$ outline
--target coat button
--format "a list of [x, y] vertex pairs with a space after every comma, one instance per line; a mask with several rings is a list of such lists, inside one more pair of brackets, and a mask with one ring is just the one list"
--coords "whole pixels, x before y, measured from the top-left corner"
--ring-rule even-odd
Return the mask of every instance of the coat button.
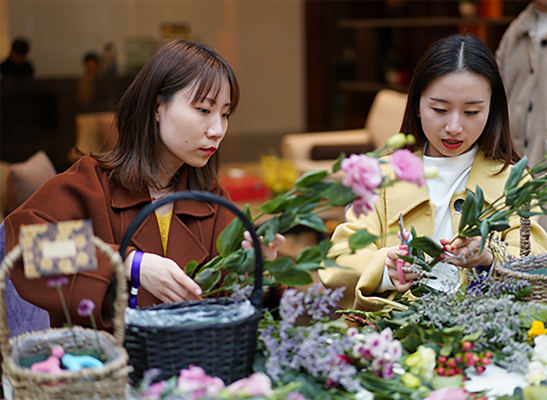
[[462, 207], [464, 202], [464, 199], [456, 199], [454, 203], [454, 208], [457, 212], [461, 212], [462, 211]]
[[524, 147], [526, 147], [527, 148], [529, 144], [529, 140], [528, 142], [527, 138], [524, 142]]
[[534, 104], [530, 103], [528, 108], [528, 112], [532, 112], [533, 106], [533, 105]]
[[543, 39], [541, 42], [541, 47], [547, 47], [547, 39]]

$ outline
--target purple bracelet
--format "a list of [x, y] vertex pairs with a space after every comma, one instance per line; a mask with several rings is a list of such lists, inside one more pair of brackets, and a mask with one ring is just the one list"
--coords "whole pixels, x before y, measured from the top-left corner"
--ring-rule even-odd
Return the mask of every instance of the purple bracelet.
[[140, 286], [140, 269], [142, 260], [144, 253], [140, 251], [135, 251], [131, 266], [131, 282], [132, 286], [129, 299], [129, 307], [133, 309], [137, 307], [137, 299], [138, 289]]

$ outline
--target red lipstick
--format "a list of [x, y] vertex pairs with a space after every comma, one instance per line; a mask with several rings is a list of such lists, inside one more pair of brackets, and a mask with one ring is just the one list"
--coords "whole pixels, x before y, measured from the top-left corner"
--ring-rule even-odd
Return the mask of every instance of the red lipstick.
[[443, 139], [442, 142], [445, 148], [451, 150], [455, 150], [459, 148], [463, 143], [463, 141], [453, 140], [449, 140]]
[[211, 147], [203, 149], [200, 150], [209, 155], [211, 155], [218, 149], [214, 147]]

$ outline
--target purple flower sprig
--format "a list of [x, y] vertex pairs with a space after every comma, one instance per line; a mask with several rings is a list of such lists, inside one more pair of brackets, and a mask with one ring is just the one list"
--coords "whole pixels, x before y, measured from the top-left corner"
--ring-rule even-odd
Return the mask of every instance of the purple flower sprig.
[[78, 314], [83, 317], [89, 317], [91, 321], [92, 326], [96, 333], [97, 348], [100, 354], [100, 357], [103, 358], [104, 354], [103, 350], [100, 344], [98, 332], [97, 327], [93, 313], [95, 307], [95, 303], [91, 300], [85, 298], [81, 300], [77, 309]]

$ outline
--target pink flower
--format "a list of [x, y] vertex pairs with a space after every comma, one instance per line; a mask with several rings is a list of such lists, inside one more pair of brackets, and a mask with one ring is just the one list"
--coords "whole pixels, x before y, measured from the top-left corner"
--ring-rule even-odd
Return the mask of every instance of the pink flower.
[[64, 276], [59, 276], [61, 277], [52, 278], [48, 280], [47, 285], [47, 286], [51, 288], [55, 288], [63, 286], [69, 283], [69, 282], [68, 278]]
[[306, 400], [306, 398], [301, 394], [297, 392], [291, 392], [287, 394], [286, 400]]
[[464, 389], [462, 388], [445, 387], [434, 391], [430, 393], [426, 400], [467, 400], [467, 395]]
[[149, 386], [148, 390], [144, 393], [139, 396], [139, 399], [148, 400], [157, 400], [161, 399], [161, 395], [163, 391], [167, 385], [167, 381], [163, 381], [156, 383]]
[[89, 299], [82, 299], [79, 304], [77, 311], [80, 316], [85, 317], [90, 316], [93, 312], [95, 308], [95, 305], [93, 301]]
[[273, 395], [273, 391], [271, 385], [271, 380], [267, 375], [263, 373], [258, 372], [251, 375], [250, 377], [241, 379], [231, 384], [227, 388], [231, 394], [250, 397], [257, 396], [271, 397]]
[[381, 172], [379, 161], [377, 159], [363, 155], [353, 155], [341, 161], [341, 167], [346, 173], [345, 177], [341, 180], [343, 185], [350, 188], [359, 197], [353, 203], [355, 213], [358, 218], [362, 214], [366, 214], [370, 211], [374, 210], [374, 206], [377, 199], [376, 189], [380, 186], [383, 178]]
[[341, 168], [346, 172], [346, 176], [342, 180], [343, 185], [351, 188], [354, 193], [359, 196], [365, 196], [368, 192], [376, 190], [382, 182], [382, 176], [379, 161], [376, 159], [362, 154], [360, 155], [353, 154], [353, 155], [341, 161]]
[[191, 393], [193, 399], [197, 399], [206, 394], [213, 394], [218, 392], [224, 388], [225, 385], [221, 378], [208, 376], [205, 372], [203, 368], [196, 366], [190, 365], [188, 369], [184, 370], [181, 370], [178, 380], [178, 387], [184, 392]]
[[389, 162], [391, 164], [398, 179], [408, 182], [417, 184], [418, 186], [422, 186], [425, 182], [422, 160], [407, 149], [401, 149], [395, 151], [391, 156]]

